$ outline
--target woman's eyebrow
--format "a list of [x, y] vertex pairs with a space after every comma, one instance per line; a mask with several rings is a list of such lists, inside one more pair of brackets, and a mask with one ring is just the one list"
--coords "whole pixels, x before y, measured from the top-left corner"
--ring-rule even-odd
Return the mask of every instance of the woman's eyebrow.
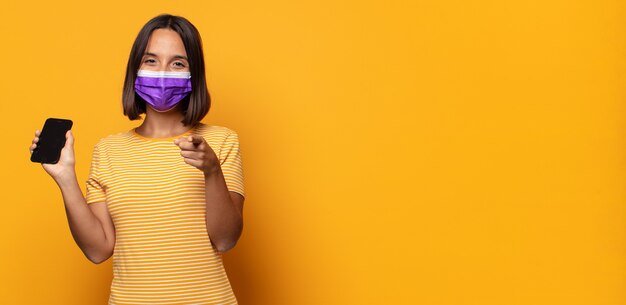
[[[185, 56], [180, 55], [176, 54], [178, 55], [174, 55], [173, 58], [178, 58], [187, 60], [189, 59]], [[158, 55], [154, 53], [150, 52], [145, 52], [144, 55], [148, 55], [158, 57]]]

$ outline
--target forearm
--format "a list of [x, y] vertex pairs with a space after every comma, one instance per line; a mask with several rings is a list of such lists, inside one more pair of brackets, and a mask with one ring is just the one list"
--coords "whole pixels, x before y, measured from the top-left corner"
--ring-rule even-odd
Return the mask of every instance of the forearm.
[[206, 220], [207, 230], [210, 238], [213, 243], [220, 252], [224, 252], [234, 247], [241, 234], [243, 226], [242, 212], [233, 204], [221, 169], [218, 165], [217, 168], [209, 174], [205, 174], [206, 202]]
[[63, 179], [55, 180], [62, 193], [66, 213], [71, 233], [76, 243], [90, 261], [98, 263], [109, 257], [108, 249], [105, 235], [102, 224], [100, 222], [88, 206], [82, 192], [79, 187], [75, 173]]

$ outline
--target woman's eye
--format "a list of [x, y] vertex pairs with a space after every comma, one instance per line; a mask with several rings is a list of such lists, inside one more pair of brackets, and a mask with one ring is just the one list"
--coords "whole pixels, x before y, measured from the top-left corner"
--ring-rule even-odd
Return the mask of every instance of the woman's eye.
[[148, 62], [152, 63], [155, 61], [152, 59], [148, 59], [143, 62], [149, 63]]
[[185, 65], [184, 64], [180, 62], [176, 62], [175, 65], [178, 65], [180, 67], [184, 67]]

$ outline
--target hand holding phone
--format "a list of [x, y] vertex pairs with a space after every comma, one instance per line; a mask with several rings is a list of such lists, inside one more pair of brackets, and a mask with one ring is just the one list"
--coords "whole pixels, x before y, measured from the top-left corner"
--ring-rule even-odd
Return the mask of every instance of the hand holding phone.
[[41, 133], [38, 129], [35, 133], [35, 136], [29, 149], [31, 153], [31, 161], [41, 163], [44, 168], [55, 180], [74, 173], [75, 159], [74, 161], [73, 143], [74, 139], [71, 130], [72, 125], [72, 120], [53, 118], [48, 118], [45, 123]]

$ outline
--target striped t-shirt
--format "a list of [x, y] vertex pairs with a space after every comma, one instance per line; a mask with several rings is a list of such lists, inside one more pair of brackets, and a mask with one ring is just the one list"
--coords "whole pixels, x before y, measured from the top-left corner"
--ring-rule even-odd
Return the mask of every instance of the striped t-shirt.
[[205, 223], [206, 209], [204, 175], [201, 170], [185, 162], [180, 153], [181, 149], [172, 141], [190, 133], [201, 135], [219, 158], [228, 190], [244, 195], [242, 159], [237, 132], [229, 128], [200, 122], [192, 128], [179, 136], [164, 138], [148, 138], [140, 135], [134, 129], [102, 137], [94, 147], [89, 177], [86, 182], [86, 203], [105, 202], [115, 227], [116, 238], [113, 256], [113, 278], [110, 288], [109, 304], [238, 304], [224, 268], [221, 255], [211, 243]]

